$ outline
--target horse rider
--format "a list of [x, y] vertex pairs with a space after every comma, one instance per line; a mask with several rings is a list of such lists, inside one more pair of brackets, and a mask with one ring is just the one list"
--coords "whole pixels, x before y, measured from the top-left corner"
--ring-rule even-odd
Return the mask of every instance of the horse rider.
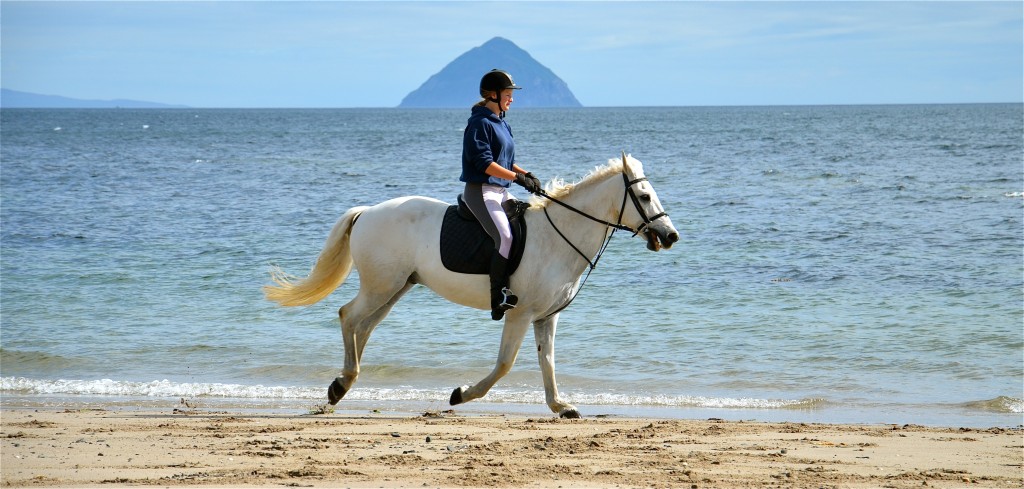
[[508, 259], [512, 244], [512, 233], [508, 218], [502, 206], [505, 201], [513, 199], [508, 189], [513, 181], [534, 194], [541, 189], [540, 181], [516, 163], [514, 139], [509, 125], [504, 118], [513, 101], [513, 91], [523, 88], [516, 85], [508, 72], [495, 69], [483, 75], [479, 89], [481, 100], [473, 106], [463, 136], [462, 170], [460, 181], [465, 182], [463, 197], [470, 210], [493, 240], [495, 248], [490, 265], [491, 318], [499, 321], [506, 311], [515, 307], [519, 299], [509, 288]]

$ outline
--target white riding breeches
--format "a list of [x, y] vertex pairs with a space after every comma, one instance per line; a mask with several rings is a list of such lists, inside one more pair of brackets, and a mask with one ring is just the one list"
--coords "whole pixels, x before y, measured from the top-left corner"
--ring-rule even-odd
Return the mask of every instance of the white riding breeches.
[[512, 233], [510, 225], [502, 204], [511, 198], [509, 191], [504, 187], [493, 185], [483, 184], [481, 188], [483, 200], [488, 213], [497, 230], [499, 240], [497, 248], [500, 255], [507, 259], [511, 250], [512, 240]]

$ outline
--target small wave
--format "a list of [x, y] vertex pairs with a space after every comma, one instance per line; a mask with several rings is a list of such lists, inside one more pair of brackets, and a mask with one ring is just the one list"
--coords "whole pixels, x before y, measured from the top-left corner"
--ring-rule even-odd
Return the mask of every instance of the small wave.
[[1008, 193], [1004, 193], [1004, 197], [1013, 198], [1024, 198], [1024, 192], [1006, 192]]
[[79, 368], [88, 363], [86, 360], [74, 357], [67, 357], [43, 352], [29, 351], [13, 350], [5, 348], [0, 348], [0, 365], [16, 365], [20, 368], [40, 372], [55, 372], [61, 369]]
[[667, 395], [639, 396], [620, 394], [580, 394], [568, 396], [573, 402], [590, 405], [615, 405], [714, 408], [761, 409], [808, 409], [820, 406], [826, 402], [822, 399], [801, 399], [797, 400], [775, 399], [741, 398], [725, 398], [694, 396], [673, 396]]
[[1024, 399], [1020, 399], [1007, 396], [1000, 396], [993, 399], [969, 402], [962, 404], [963, 407], [974, 410], [1001, 413], [1012, 413], [1019, 414], [1024, 413]]
[[[292, 386], [271, 386], [213, 383], [181, 383], [165, 380], [146, 382], [117, 381], [109, 379], [93, 380], [42, 380], [17, 377], [1, 377], [0, 391], [8, 394], [171, 398], [211, 398], [265, 400], [322, 400], [325, 395], [324, 387]], [[810, 409], [823, 405], [826, 401], [819, 399], [798, 399], [800, 400], [658, 395], [639, 395], [604, 393], [576, 393], [566, 396], [570, 402], [586, 405], [679, 407], [687, 408], [786, 409]], [[369, 401], [430, 401], [447, 400], [450, 390], [420, 389], [402, 386], [396, 388], [362, 387], [347, 394], [345, 399]], [[486, 395], [488, 403], [544, 404], [544, 392], [537, 390], [494, 389]]]
[[146, 382], [115, 381], [110, 379], [92, 380], [40, 380], [17, 377], [2, 377], [0, 381], [0, 392], [20, 394], [41, 395], [83, 395], [139, 397], [213, 397], [269, 399], [298, 399], [322, 397], [323, 389], [317, 389], [298, 387], [276, 387], [272, 386], [211, 383], [178, 383], [165, 380]]

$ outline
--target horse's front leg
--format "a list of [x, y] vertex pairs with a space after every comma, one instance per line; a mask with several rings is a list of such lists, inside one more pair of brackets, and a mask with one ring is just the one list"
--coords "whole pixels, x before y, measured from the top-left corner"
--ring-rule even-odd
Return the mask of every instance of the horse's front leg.
[[458, 405], [484, 396], [496, 382], [510, 371], [515, 362], [530, 320], [514, 314], [506, 314], [506, 317], [497, 362], [490, 374], [472, 386], [463, 386], [455, 389], [450, 399], [450, 405]]
[[546, 319], [539, 320], [534, 323], [535, 336], [539, 363], [545, 388], [546, 403], [553, 412], [564, 418], [582, 418], [576, 407], [562, 400], [558, 393], [555, 375], [554, 344], [558, 313]]

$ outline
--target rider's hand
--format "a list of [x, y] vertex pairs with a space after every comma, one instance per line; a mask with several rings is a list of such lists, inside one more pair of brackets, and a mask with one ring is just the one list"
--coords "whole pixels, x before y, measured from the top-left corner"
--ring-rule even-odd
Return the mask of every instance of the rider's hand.
[[541, 189], [540, 181], [530, 173], [522, 174], [524, 173], [516, 173], [514, 182], [523, 187], [528, 191], [535, 194], [539, 192]]
[[539, 191], [543, 188], [543, 186], [540, 180], [533, 175], [532, 172], [528, 172], [524, 175], [532, 181], [537, 188], [539, 193]]

